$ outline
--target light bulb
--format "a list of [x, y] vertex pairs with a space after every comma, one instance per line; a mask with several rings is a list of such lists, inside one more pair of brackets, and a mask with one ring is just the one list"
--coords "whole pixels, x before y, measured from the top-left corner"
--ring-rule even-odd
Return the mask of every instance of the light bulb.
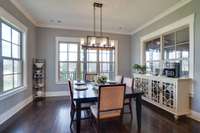
[[102, 47], [106, 45], [106, 41], [107, 42], [105, 38], [102, 38], [101, 41], [100, 46], [102, 46]]
[[90, 45], [95, 45], [96, 43], [96, 37], [92, 37], [90, 43]]
[[83, 45], [85, 44], [85, 39], [83, 38], [80, 39], [80, 44]]
[[114, 47], [115, 43], [114, 45], [114, 40], [111, 40], [110, 42], [110, 46], [113, 47]]

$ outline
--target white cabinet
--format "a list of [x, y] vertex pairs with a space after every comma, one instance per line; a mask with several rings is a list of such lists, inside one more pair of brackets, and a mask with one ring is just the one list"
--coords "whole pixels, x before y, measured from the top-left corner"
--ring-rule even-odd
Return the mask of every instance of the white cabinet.
[[142, 74], [134, 74], [134, 88], [136, 89], [143, 90], [144, 92], [143, 100], [144, 100], [153, 104], [173, 114], [177, 120], [178, 116], [185, 115], [189, 114], [190, 110], [189, 105], [189, 93], [191, 89], [191, 85], [192, 81], [190, 78], [170, 78], [162, 76], [157, 76]]

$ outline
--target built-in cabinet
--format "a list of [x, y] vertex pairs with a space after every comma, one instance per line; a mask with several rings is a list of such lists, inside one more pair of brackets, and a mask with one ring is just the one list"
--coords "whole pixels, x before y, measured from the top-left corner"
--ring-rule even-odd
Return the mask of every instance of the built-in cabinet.
[[137, 89], [141, 90], [144, 92], [143, 99], [144, 100], [153, 104], [173, 114], [177, 120], [178, 116], [184, 115], [186, 115], [190, 112], [189, 105], [189, 94], [191, 87], [191, 79], [189, 78], [170, 78], [162, 76], [157, 76], [142, 74], [134, 74], [134, 88]]

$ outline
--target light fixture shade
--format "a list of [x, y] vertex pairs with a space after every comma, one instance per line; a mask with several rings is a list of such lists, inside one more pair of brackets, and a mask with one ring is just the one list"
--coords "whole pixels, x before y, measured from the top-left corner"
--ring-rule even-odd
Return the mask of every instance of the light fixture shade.
[[[95, 2], [93, 3], [94, 15], [94, 35], [90, 36], [87, 36], [86, 41], [86, 43], [84, 39], [81, 40], [81, 42], [82, 48], [89, 49], [114, 49], [114, 45], [111, 46], [110, 42], [109, 37], [103, 36], [102, 25], [102, 10], [103, 4], [101, 3]], [[95, 21], [96, 23], [95, 19], [96, 20], [95, 16], [97, 15], [95, 15], [96, 11], [95, 13], [96, 8], [99, 8], [100, 10], [100, 24], [99, 22], [100, 26], [100, 30], [99, 34], [100, 33], [98, 36], [96, 33], [96, 25]]]
[[93, 49], [115, 49], [114, 42], [114, 40], [109, 40], [109, 37], [103, 36], [87, 36], [86, 41], [84, 41], [86, 40], [82, 38], [80, 41], [81, 41], [82, 48]]
[[109, 37], [99, 36], [87, 36], [87, 43], [88, 45], [97, 46], [105, 46], [103, 47], [108, 46], [109, 46]]

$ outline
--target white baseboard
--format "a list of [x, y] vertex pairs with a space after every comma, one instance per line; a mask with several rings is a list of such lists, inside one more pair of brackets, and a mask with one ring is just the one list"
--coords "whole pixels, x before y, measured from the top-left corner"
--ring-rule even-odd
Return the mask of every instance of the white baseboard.
[[48, 91], [50, 92], [46, 92], [46, 97], [52, 97], [65, 96], [69, 96], [69, 92], [67, 91]]
[[192, 110], [190, 115], [188, 115], [188, 117], [195, 120], [200, 122], [200, 113]]
[[31, 102], [33, 101], [33, 97], [31, 96], [26, 99], [22, 101], [7, 111], [0, 115], [0, 126], [2, 124], [14, 115], [23, 108]]

